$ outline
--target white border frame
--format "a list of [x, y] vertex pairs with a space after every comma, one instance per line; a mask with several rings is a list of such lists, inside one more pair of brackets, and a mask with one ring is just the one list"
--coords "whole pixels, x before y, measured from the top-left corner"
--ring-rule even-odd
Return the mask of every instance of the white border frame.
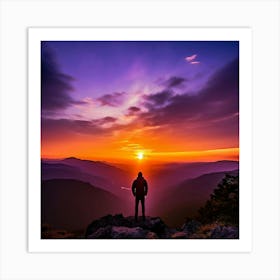
[[[102, 28], [29, 28], [29, 48], [28, 52], [29, 74], [28, 80], [29, 86], [29, 162], [28, 166], [29, 180], [29, 214], [28, 246], [29, 252], [162, 252], [250, 252], [252, 247], [252, 191], [252, 100], [251, 80], [252, 66], [251, 55], [252, 51], [251, 40], [251, 30], [247, 28], [191, 28], [177, 27], [147, 28], [142, 27], [134, 28]], [[232, 240], [196, 240], [192, 239], [182, 240], [57, 240], [41, 239], [40, 212], [40, 143], [40, 122], [41, 118], [40, 105], [40, 61], [41, 41], [50, 41], [52, 40], [61, 41], [65, 40], [74, 41], [84, 40], [89, 41], [112, 41], [116, 40], [133, 41], [149, 40], [158, 41], [174, 40], [183, 41], [239, 41], [240, 84], [239, 88], [240, 106], [240, 238]]]
[[[188, 279], [195, 280], [280, 280], [280, 241], [280, 179], [279, 175], [280, 165], [279, 151], [280, 135], [280, 86], [279, 82], [280, 72], [280, 5], [279, 0], [164, 0], [134, 1], [104, 0], [100, 1], [64, 0], [51, 1], [47, 0], [0, 0], [0, 150], [0, 280], [32, 280], [78, 280], [108, 279], [129, 280], [135, 279], [178, 280]], [[176, 26], [199, 27], [248, 27], [252, 28], [253, 94], [253, 214], [253, 241], [251, 253], [221, 253], [153, 254], [149, 253], [111, 254], [80, 253], [70, 254], [46, 253], [29, 253], [27, 249], [27, 207], [28, 203], [27, 188], [27, 28], [32, 26], [39, 27], [69, 27], [116, 26]], [[144, 271], [138, 271], [139, 263], [143, 263]]]

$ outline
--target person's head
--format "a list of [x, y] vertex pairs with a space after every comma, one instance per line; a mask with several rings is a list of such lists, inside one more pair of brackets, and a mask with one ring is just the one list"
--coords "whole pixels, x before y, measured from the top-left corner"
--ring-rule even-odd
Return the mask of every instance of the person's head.
[[138, 176], [138, 177], [142, 177], [143, 176], [141, 171], [140, 173], [139, 171]]

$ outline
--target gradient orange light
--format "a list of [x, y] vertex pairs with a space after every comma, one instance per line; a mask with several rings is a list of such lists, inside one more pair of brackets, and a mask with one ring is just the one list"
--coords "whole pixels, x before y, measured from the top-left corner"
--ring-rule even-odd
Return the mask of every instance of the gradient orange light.
[[138, 152], [137, 154], [137, 158], [140, 160], [142, 160], [144, 156], [143, 152]]

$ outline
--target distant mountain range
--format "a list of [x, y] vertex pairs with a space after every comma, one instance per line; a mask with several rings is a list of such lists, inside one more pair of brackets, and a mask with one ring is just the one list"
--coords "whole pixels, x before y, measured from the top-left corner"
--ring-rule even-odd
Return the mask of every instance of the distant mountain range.
[[120, 188], [123, 186], [128, 186], [131, 184], [129, 180], [129, 175], [124, 171], [118, 168], [108, 164], [98, 161], [82, 160], [72, 157], [61, 160], [53, 161], [42, 161], [41, 168], [42, 180], [52, 179], [59, 178], [70, 179], [74, 179], [82, 181], [91, 183], [91, 184], [108, 191], [121, 197], [127, 194]]
[[225, 174], [236, 175], [238, 174], [238, 170], [233, 170], [235, 171], [218, 172], [206, 174], [200, 176], [196, 178], [192, 179], [185, 180], [177, 185], [171, 186], [164, 192], [159, 195], [157, 200], [154, 205], [155, 210], [166, 222], [168, 225], [175, 226], [182, 223], [187, 217], [192, 217], [196, 215], [199, 208], [203, 206], [208, 199], [209, 199], [210, 195], [217, 186], [220, 181], [225, 177]]
[[121, 211], [125, 211], [122, 201], [116, 196], [106, 191], [91, 185], [91, 184], [71, 179], [52, 179], [48, 180], [42, 181], [41, 204], [41, 218], [43, 224], [49, 224], [57, 228], [62, 229], [73, 230], [85, 228], [86, 225], [92, 220], [100, 217], [109, 213], [118, 213]]
[[[58, 228], [73, 229], [80, 229], [91, 220], [107, 214], [122, 213], [126, 215], [134, 215], [134, 199], [130, 190], [132, 182], [137, 175], [130, 172], [131, 167], [123, 165], [120, 167], [110, 163], [86, 160], [71, 157], [60, 160], [42, 160], [41, 166], [42, 182], [42, 221]], [[160, 216], [165, 220], [168, 225], [175, 226], [182, 223], [186, 216], [194, 216], [199, 208], [204, 204], [217, 185], [227, 173], [232, 174], [238, 173], [239, 161], [219, 161], [217, 162], [183, 163], [151, 165], [148, 178], [149, 190], [146, 202], [147, 215]]]
[[152, 166], [152, 170], [151, 172], [154, 185], [165, 186], [169, 188], [170, 185], [174, 185], [178, 184], [184, 180], [195, 178], [205, 174], [215, 173], [220, 172], [225, 172], [239, 169], [239, 161], [230, 161], [224, 160], [226, 161], [208, 162], [181, 163], [176, 163], [156, 165]]

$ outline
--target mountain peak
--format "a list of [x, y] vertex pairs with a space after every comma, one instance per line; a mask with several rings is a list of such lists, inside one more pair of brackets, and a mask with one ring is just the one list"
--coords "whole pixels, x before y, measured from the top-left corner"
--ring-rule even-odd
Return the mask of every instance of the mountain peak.
[[78, 158], [71, 156], [73, 157], [68, 157], [63, 160], [82, 160]]

